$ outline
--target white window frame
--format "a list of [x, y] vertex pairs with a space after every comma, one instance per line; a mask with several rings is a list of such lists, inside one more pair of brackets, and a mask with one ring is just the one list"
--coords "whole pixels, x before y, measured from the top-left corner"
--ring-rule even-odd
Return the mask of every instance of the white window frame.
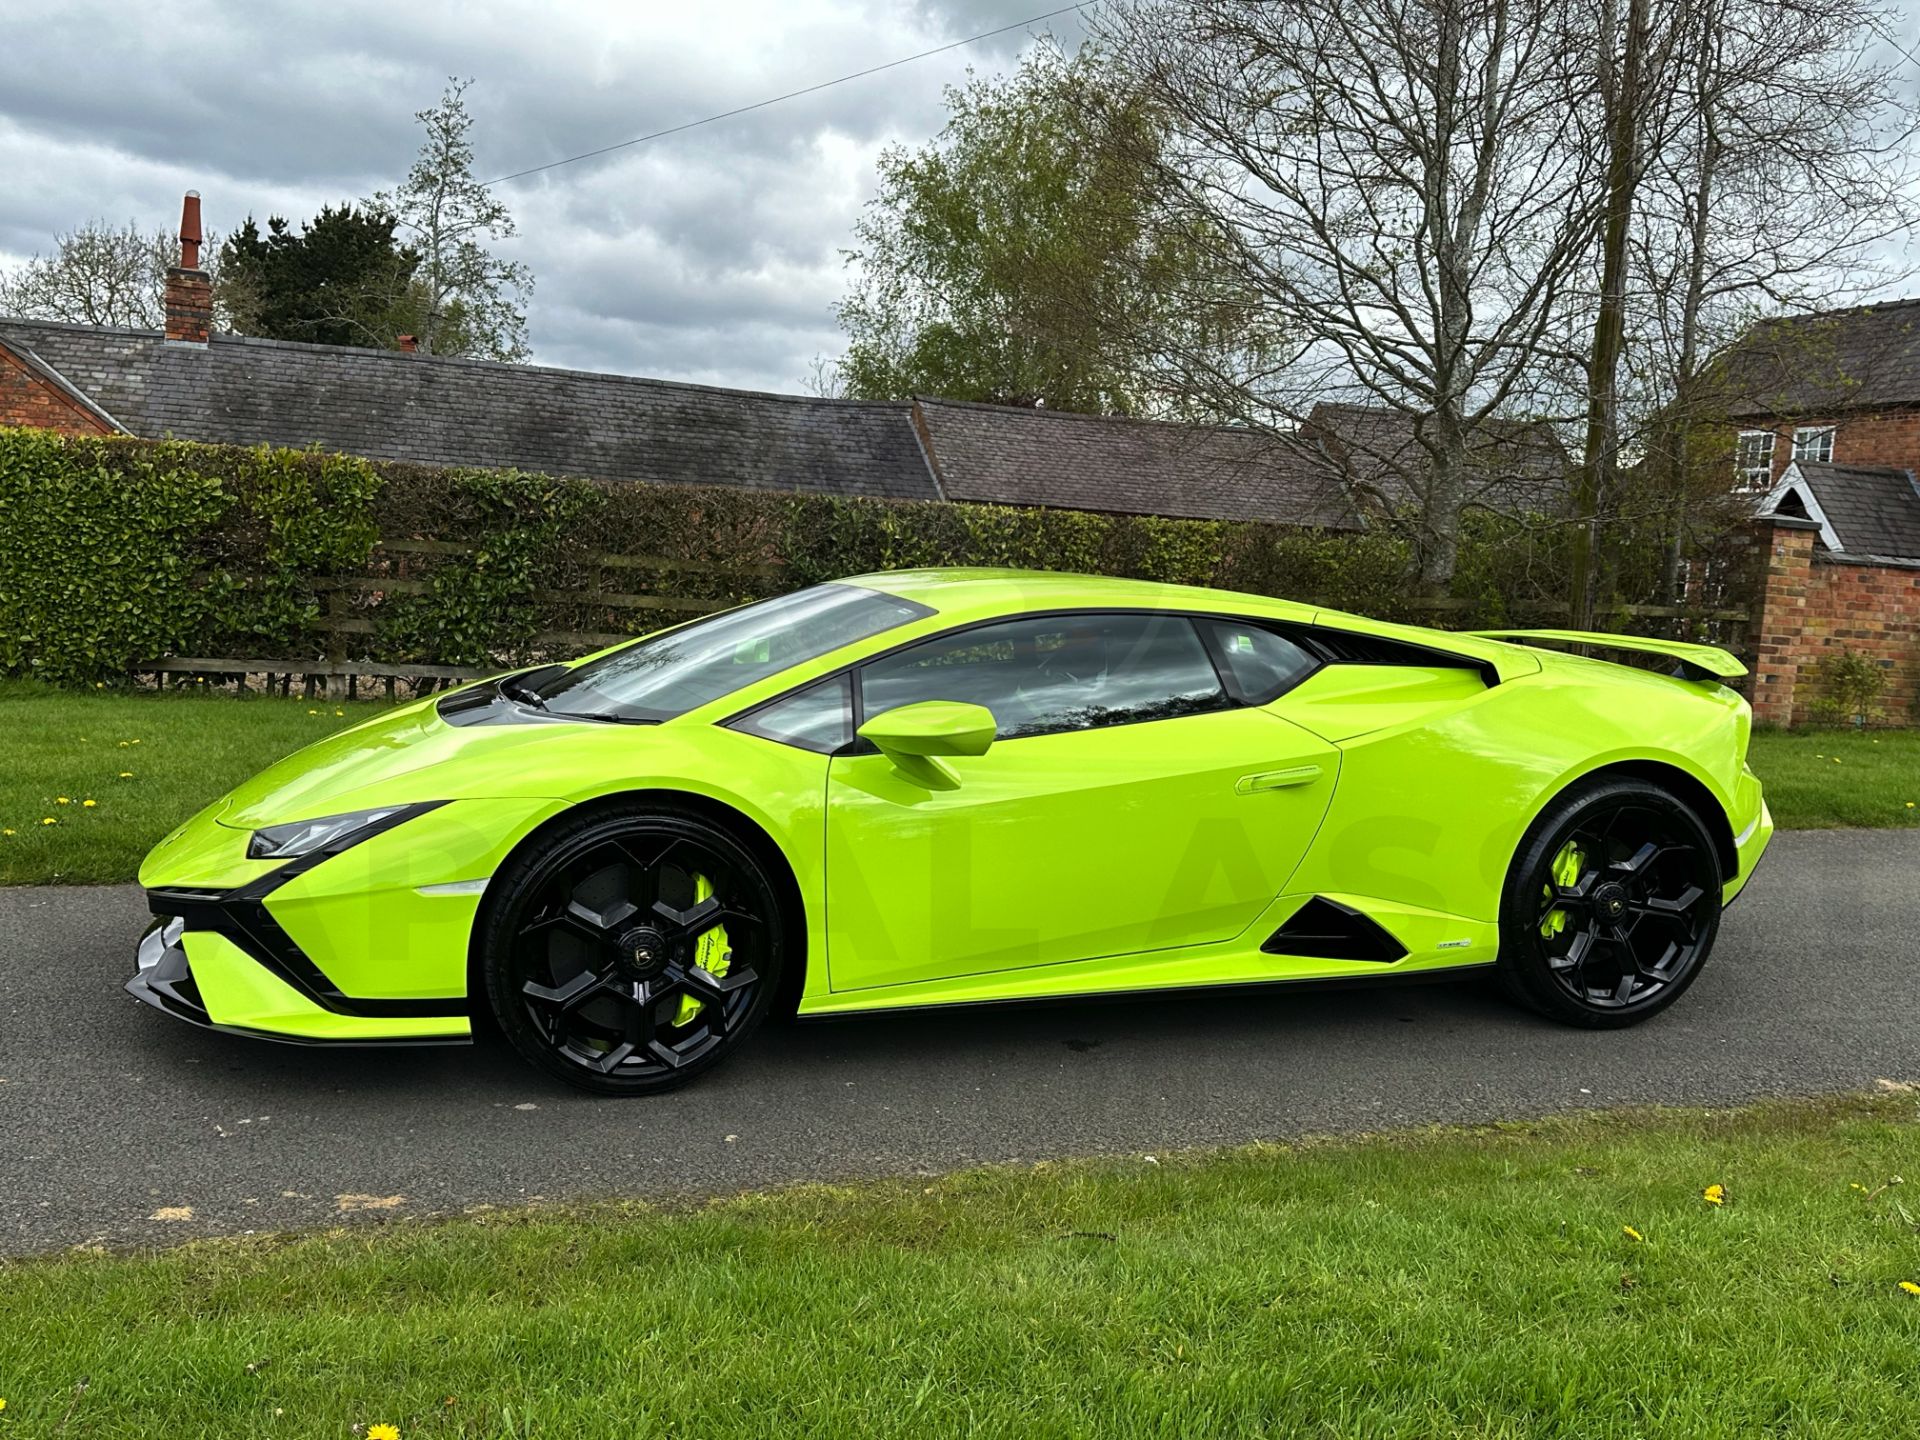
[[[1738, 482], [1737, 489], [1744, 491], [1764, 491], [1771, 488], [1773, 481], [1773, 458], [1778, 439], [1777, 434], [1770, 430], [1747, 430], [1739, 432], [1736, 448], [1735, 465]], [[1764, 439], [1766, 443], [1764, 460], [1750, 460], [1746, 453], [1748, 440]]]
[[1794, 433], [1792, 458], [1796, 461], [1827, 464], [1832, 463], [1836, 426], [1797, 427]]

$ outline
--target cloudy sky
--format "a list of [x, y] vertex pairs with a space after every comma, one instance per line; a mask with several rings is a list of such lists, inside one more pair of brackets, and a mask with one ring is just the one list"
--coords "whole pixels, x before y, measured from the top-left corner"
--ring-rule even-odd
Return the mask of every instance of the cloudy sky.
[[[915, 53], [1055, 9], [1047, 0], [574, 0], [561, 6], [525, 0], [331, 0], [325, 5], [263, 0], [66, 0], [52, 6], [0, 1], [0, 264], [50, 248], [53, 234], [93, 219], [173, 227], [184, 190], [199, 189], [209, 227], [225, 232], [249, 215], [306, 217], [320, 206], [390, 186], [403, 175], [419, 142], [413, 112], [435, 101], [449, 75], [467, 76], [482, 178], [523, 169]], [[815, 356], [839, 350], [832, 308], [845, 286], [840, 251], [873, 184], [875, 156], [889, 143], [920, 144], [942, 125], [942, 85], [1014, 64], [1041, 29], [1074, 44], [1082, 32], [1071, 14], [771, 108], [504, 186], [522, 234], [497, 248], [530, 264], [537, 281], [528, 317], [537, 362], [786, 391], [799, 390]]]

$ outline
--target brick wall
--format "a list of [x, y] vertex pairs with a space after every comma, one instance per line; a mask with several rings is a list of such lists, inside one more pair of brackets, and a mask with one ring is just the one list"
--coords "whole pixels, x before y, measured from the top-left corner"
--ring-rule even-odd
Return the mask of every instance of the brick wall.
[[1905, 408], [1865, 414], [1802, 417], [1780, 422], [1757, 422], [1739, 427], [1743, 430], [1770, 429], [1777, 435], [1772, 454], [1773, 480], [1777, 483], [1791, 461], [1793, 436], [1796, 429], [1832, 426], [1835, 431], [1832, 460], [1835, 464], [1896, 466], [1920, 472], [1920, 408]]
[[75, 435], [93, 435], [109, 433], [110, 427], [36, 372], [30, 369], [6, 348], [0, 345], [0, 425], [44, 428]]
[[1824, 654], [1847, 648], [1882, 665], [1889, 679], [1881, 703], [1887, 722], [1908, 725], [1920, 717], [1920, 568], [1835, 561], [1815, 547], [1817, 528], [1810, 522], [1780, 517], [1758, 522], [1767, 553], [1767, 572], [1754, 634], [1756, 657], [1752, 697], [1756, 721], [1785, 726], [1808, 720], [1817, 696], [1812, 669]]

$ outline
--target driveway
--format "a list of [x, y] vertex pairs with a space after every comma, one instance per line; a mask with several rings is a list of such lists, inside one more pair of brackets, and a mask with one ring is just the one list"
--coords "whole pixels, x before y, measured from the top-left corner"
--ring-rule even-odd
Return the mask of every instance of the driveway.
[[495, 1049], [321, 1051], [239, 1040], [171, 1022], [120, 993], [145, 910], [134, 887], [0, 890], [0, 1254], [87, 1244], [165, 1243], [200, 1235], [593, 1196], [715, 1193], [794, 1181], [919, 1172], [1084, 1153], [1132, 1153], [1433, 1122], [1472, 1122], [1628, 1103], [1716, 1104], [1920, 1080], [1920, 832], [1805, 832], [1780, 835], [1750, 893], [1727, 915], [1714, 961], [1675, 1011], [1627, 1033], [1578, 1033], [1516, 1011], [1479, 984], [1240, 995], [853, 1021], [764, 1030], [747, 1053], [689, 1089], [651, 1101], [600, 1101], [563, 1091]]

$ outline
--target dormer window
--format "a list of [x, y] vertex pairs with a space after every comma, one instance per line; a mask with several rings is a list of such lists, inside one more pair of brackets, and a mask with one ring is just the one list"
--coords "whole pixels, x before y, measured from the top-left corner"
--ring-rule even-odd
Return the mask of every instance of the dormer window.
[[1817, 463], [1831, 463], [1833, 454], [1834, 426], [1802, 427], [1794, 431], [1793, 460]]
[[1772, 481], [1772, 458], [1777, 436], [1771, 430], [1742, 431], [1738, 437], [1736, 452], [1736, 483], [1739, 490], [1764, 492], [1770, 488]]

